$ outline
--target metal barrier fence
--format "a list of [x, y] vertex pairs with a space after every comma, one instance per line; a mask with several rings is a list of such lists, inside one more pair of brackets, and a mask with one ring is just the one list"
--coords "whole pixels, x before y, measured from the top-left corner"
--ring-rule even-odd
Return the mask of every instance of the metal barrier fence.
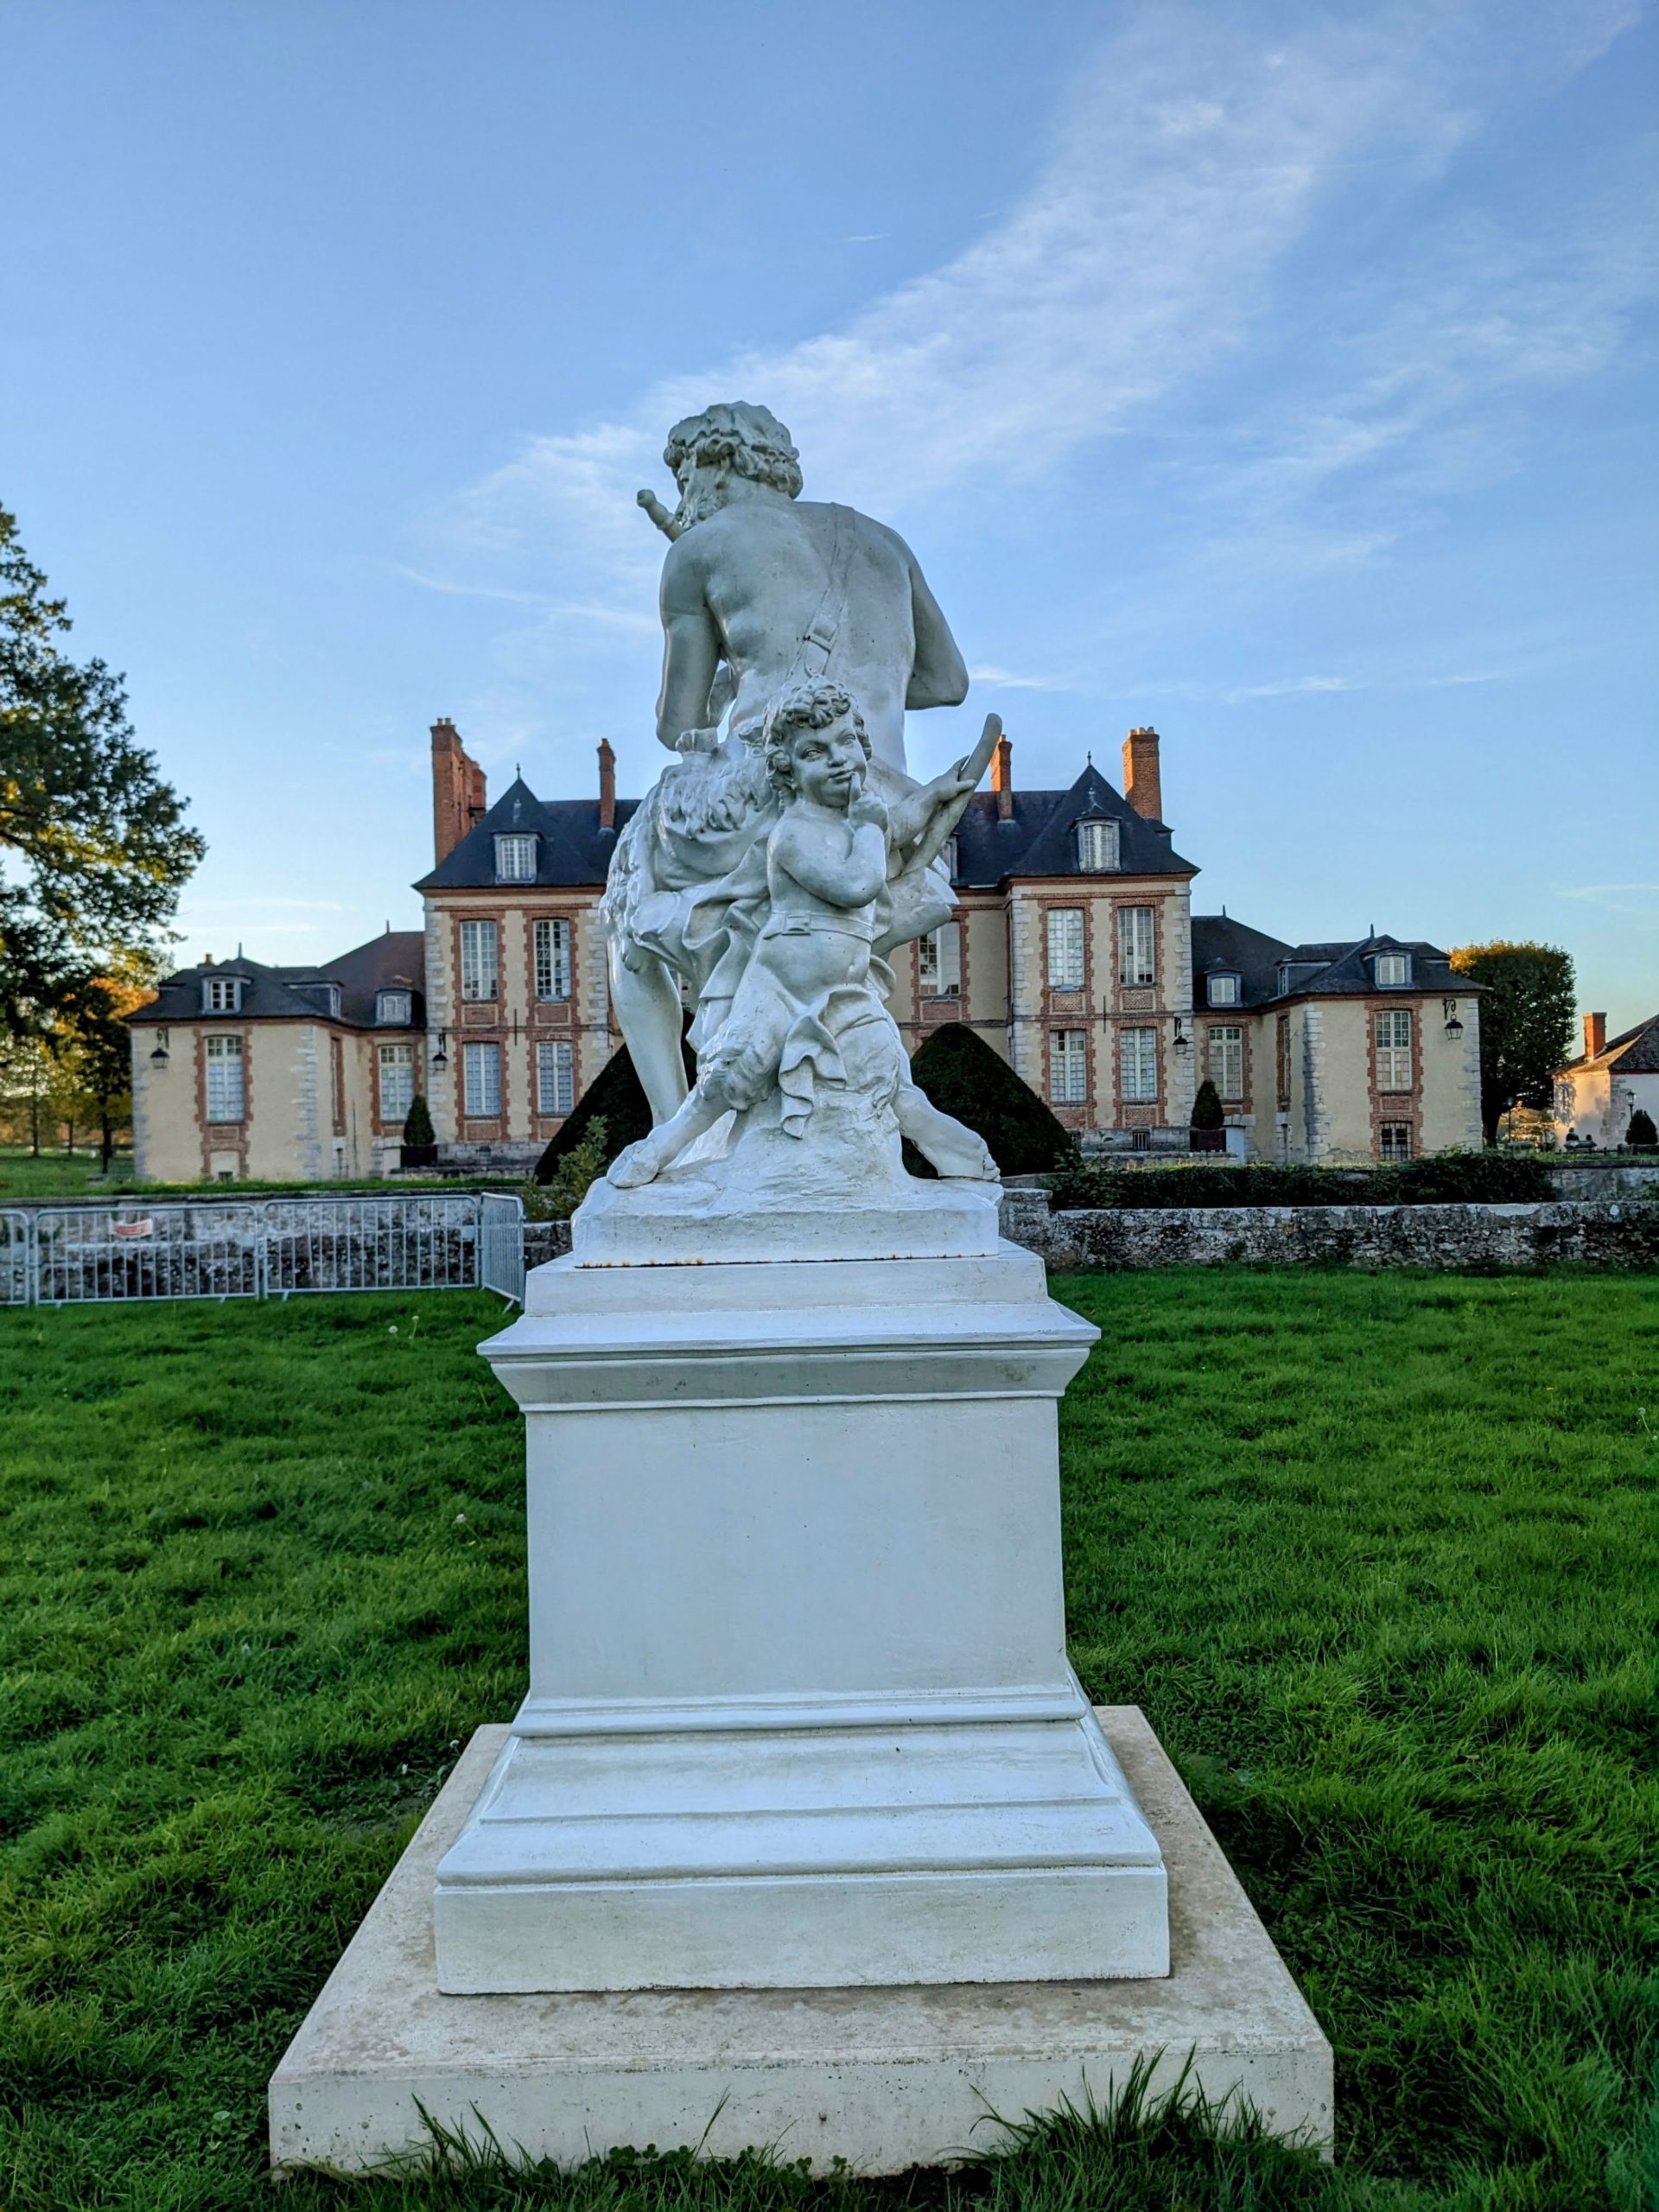
[[459, 1193], [377, 1197], [310, 1195], [289, 1198], [153, 1204], [134, 1199], [48, 1208], [0, 1210], [0, 1305], [54, 1305], [138, 1300], [259, 1298], [309, 1293], [484, 1287], [522, 1301], [524, 1278], [523, 1205], [515, 1195]]
[[480, 1286], [494, 1291], [523, 1305], [525, 1277], [524, 1219], [522, 1202], [515, 1197], [486, 1193], [480, 1195], [478, 1231], [478, 1279]]
[[29, 1303], [30, 1240], [29, 1213], [21, 1210], [0, 1210], [0, 1305]]

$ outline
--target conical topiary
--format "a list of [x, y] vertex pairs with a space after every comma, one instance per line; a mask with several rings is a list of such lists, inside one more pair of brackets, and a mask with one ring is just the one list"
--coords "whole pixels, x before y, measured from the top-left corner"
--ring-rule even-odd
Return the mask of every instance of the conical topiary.
[[413, 1098], [403, 1128], [402, 1141], [404, 1146], [413, 1148], [432, 1147], [436, 1142], [434, 1126], [425, 1096], [417, 1092]]
[[1638, 1109], [1633, 1112], [1624, 1140], [1626, 1146], [1634, 1148], [1650, 1148], [1659, 1146], [1659, 1132], [1651, 1116], [1645, 1109]]
[[1190, 1125], [1194, 1130], [1210, 1131], [1222, 1129], [1225, 1125], [1224, 1110], [1214, 1082], [1207, 1077], [1199, 1084], [1192, 1111]]
[[[585, 1141], [591, 1124], [601, 1121], [604, 1126], [604, 1162], [607, 1166], [627, 1145], [645, 1136], [652, 1127], [650, 1108], [626, 1045], [619, 1049], [583, 1094], [548, 1145], [534, 1172], [534, 1181], [547, 1184], [560, 1162]], [[695, 1062], [689, 1047], [682, 1046], [689, 1079], [695, 1078]]]
[[936, 1028], [912, 1056], [912, 1077], [932, 1104], [981, 1135], [1003, 1174], [1037, 1173], [1063, 1164], [1074, 1151], [1074, 1141], [1045, 1103], [994, 1049], [965, 1022], [957, 1021]]

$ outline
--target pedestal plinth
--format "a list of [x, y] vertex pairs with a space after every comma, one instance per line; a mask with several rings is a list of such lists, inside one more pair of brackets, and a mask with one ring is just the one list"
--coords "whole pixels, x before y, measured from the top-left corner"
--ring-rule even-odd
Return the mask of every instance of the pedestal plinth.
[[[530, 1276], [524, 1316], [483, 1349], [527, 1414], [531, 1686], [505, 1746], [437, 1875], [434, 1912], [438, 1987], [454, 1993], [837, 1986], [1148, 1977], [1168, 1973], [1166, 1887], [1160, 1848], [1065, 1658], [1055, 1404], [1098, 1332], [1047, 1298], [1039, 1260], [995, 1240], [995, 1193], [965, 1238], [960, 1189], [941, 1217], [956, 1255], [629, 1265], [610, 1210], [597, 1263], [582, 1249]], [[894, 1228], [852, 1210], [835, 1225], [836, 1250], [892, 1249]], [[903, 1231], [926, 1243], [925, 1208]]]

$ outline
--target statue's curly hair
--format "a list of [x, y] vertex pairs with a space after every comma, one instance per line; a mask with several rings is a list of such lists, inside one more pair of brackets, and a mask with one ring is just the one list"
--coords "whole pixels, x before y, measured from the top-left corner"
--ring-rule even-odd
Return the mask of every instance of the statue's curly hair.
[[701, 465], [729, 467], [741, 475], [797, 498], [804, 486], [798, 453], [784, 425], [767, 409], [747, 403], [721, 403], [677, 423], [670, 432], [663, 459], [677, 478], [687, 460]]
[[786, 791], [795, 788], [789, 754], [790, 738], [801, 730], [823, 730], [846, 717], [861, 743], [868, 763], [873, 750], [866, 726], [854, 696], [839, 684], [822, 681], [798, 683], [776, 695], [768, 706], [760, 739], [766, 776], [775, 789]]

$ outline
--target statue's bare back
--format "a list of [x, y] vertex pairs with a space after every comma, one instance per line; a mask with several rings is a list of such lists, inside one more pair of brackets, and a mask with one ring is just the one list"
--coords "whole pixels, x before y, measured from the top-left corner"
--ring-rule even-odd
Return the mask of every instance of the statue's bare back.
[[967, 677], [953, 640], [910, 550], [893, 530], [848, 507], [761, 493], [728, 504], [680, 537], [670, 550], [662, 577], [662, 613], [666, 638], [664, 688], [658, 711], [658, 734], [669, 743], [709, 720], [709, 690], [720, 658], [728, 661], [735, 687], [734, 723], [761, 715], [769, 700], [793, 682], [836, 682], [858, 698], [876, 755], [893, 769], [905, 771], [905, 709], [957, 702], [966, 693]]

